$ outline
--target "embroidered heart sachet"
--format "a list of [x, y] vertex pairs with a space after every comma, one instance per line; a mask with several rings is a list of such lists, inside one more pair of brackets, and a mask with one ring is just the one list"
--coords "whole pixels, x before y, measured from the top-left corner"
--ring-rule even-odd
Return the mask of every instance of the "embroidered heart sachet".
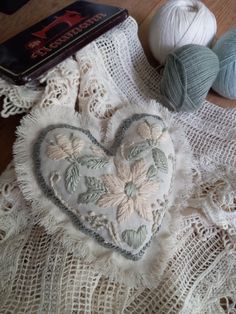
[[[74, 228], [92, 238], [96, 243], [119, 253], [126, 258], [132, 260], [137, 260], [142, 257], [160, 226], [167, 207], [172, 185], [175, 162], [175, 154], [173, 144], [166, 125], [161, 117], [153, 114], [143, 113], [130, 114], [121, 120], [113, 136], [113, 141], [109, 144], [100, 142], [99, 135], [94, 133], [91, 127], [82, 125], [80, 118], [77, 114], [73, 114], [72, 120], [67, 108], [63, 108], [57, 118], [52, 112], [37, 113], [37, 121], [28, 120], [19, 132], [23, 137], [19, 139], [16, 145], [16, 168], [22, 184], [22, 188], [28, 198], [37, 202], [42, 208], [48, 205], [56, 219], [61, 215], [66, 216]], [[24, 162], [29, 159], [30, 163]]]

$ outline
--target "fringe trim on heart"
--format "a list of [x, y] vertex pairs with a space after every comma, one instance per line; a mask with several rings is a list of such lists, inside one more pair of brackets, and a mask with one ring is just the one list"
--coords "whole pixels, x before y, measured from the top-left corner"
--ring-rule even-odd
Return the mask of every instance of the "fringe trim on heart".
[[90, 264], [94, 269], [110, 279], [131, 287], [144, 287], [153, 288], [157, 286], [166, 266], [167, 261], [173, 256], [176, 250], [177, 246], [176, 232], [180, 223], [181, 216], [179, 213], [179, 208], [172, 207], [170, 211], [165, 214], [161, 228], [144, 255], [141, 260], [136, 261], [128, 260], [116, 252], [107, 249], [99, 245], [91, 238], [74, 228], [67, 217], [58, 217], [58, 212], [54, 213], [48, 209], [42, 211], [42, 207], [34, 202], [33, 207], [35, 211], [40, 211], [39, 223], [45, 227], [50, 234], [58, 233], [62, 234], [62, 241], [67, 250], [72, 253], [85, 263]]
[[[14, 157], [17, 176], [19, 184], [26, 199], [31, 202], [34, 221], [40, 224], [46, 228], [47, 232], [51, 234], [59, 232], [63, 232], [63, 242], [67, 249], [75, 254], [86, 263], [92, 264], [95, 269], [111, 279], [115, 280], [126, 285], [135, 287], [142, 286], [152, 288], [158, 286], [158, 281], [164, 270], [167, 260], [175, 253], [176, 243], [177, 240], [175, 234], [181, 217], [179, 213], [180, 207], [176, 202], [179, 191], [179, 187], [183, 184], [185, 189], [189, 188], [191, 181], [190, 153], [185, 146], [185, 137], [181, 137], [178, 130], [170, 130], [173, 142], [178, 139], [178, 145], [181, 145], [181, 153], [178, 153], [178, 164], [184, 159], [185, 168], [177, 166], [177, 174], [174, 185], [178, 183], [178, 190], [174, 189], [173, 199], [170, 203], [174, 204], [165, 215], [161, 227], [142, 259], [135, 261], [128, 260], [117, 253], [99, 245], [92, 238], [75, 228], [68, 217], [63, 213], [49, 200], [44, 196], [34, 176], [32, 154], [32, 145], [39, 134], [44, 128], [51, 124], [55, 124], [64, 123], [68, 120], [70, 125], [78, 127], [84, 127], [88, 126], [91, 133], [99, 142], [99, 128], [95, 121], [89, 118], [85, 121], [81, 121], [81, 116], [70, 109], [62, 106], [59, 111], [57, 105], [46, 109], [36, 109], [29, 115], [23, 118], [21, 125], [17, 130], [17, 140], [14, 146]], [[166, 123], [171, 124], [171, 117], [168, 111], [159, 105], [155, 106], [151, 104], [152, 114], [157, 114], [157, 109], [162, 110], [162, 117]], [[115, 133], [117, 123], [112, 118], [114, 125], [110, 124], [109, 135], [111, 140]], [[126, 117], [122, 113], [113, 115], [117, 118]], [[149, 113], [147, 108], [140, 109], [142, 113]], [[129, 107], [130, 112], [134, 113], [135, 107]], [[179, 195], [181, 205], [183, 202], [183, 195]], [[177, 180], [179, 175], [181, 175], [181, 179]]]

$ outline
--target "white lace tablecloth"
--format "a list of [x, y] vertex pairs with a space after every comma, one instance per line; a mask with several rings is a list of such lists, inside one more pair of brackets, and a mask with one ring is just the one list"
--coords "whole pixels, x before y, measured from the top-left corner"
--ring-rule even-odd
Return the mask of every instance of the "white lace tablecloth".
[[[30, 204], [25, 201], [18, 185], [13, 163], [10, 164], [0, 178], [0, 313], [159, 313], [208, 313], [224, 313], [231, 314], [236, 313], [236, 109], [222, 109], [206, 101], [198, 111], [191, 113], [174, 113], [174, 120], [183, 126], [192, 147], [195, 167], [193, 192], [181, 210], [181, 215], [176, 233], [177, 245], [166, 262], [165, 271], [154, 289], [130, 287], [108, 279], [94, 269], [93, 265], [83, 263], [69, 247], [63, 245], [63, 230], [49, 234], [39, 223], [39, 217], [31, 215]], [[41, 78], [41, 85], [35, 86], [15, 87], [1, 80], [0, 85], [0, 93], [5, 96], [2, 113], [3, 118], [13, 114], [28, 112], [31, 108], [44, 107], [57, 103], [59, 111], [61, 105], [75, 107], [85, 117], [91, 115], [98, 119], [104, 129], [112, 114], [128, 102], [144, 105], [154, 99], [158, 101], [160, 76], [148, 65], [137, 36], [137, 24], [131, 17], [127, 20], [92, 43], [56, 67]]]

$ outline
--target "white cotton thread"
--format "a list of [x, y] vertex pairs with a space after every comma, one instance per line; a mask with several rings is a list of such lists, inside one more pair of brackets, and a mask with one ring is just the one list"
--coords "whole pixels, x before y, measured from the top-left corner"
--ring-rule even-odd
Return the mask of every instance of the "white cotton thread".
[[164, 64], [168, 54], [177, 48], [189, 44], [197, 44], [205, 46], [210, 46], [216, 33], [217, 27], [215, 15], [200, 1], [196, 0], [169, 0], [159, 9], [157, 11], [150, 24], [149, 33], [149, 43], [152, 54], [161, 64]]

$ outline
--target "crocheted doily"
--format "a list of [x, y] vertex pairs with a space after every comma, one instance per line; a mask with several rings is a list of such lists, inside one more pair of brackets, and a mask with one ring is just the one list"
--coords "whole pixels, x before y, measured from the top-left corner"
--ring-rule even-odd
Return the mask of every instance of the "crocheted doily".
[[[236, 205], [236, 110], [220, 108], [206, 101], [197, 112], [172, 114], [172, 128], [179, 126], [184, 130], [193, 152], [193, 187], [191, 195], [179, 193], [176, 222], [173, 230], [167, 230], [167, 237], [172, 236], [171, 251], [164, 247], [166, 242], [160, 242], [161, 251], [167, 253], [164, 257], [164, 267], [157, 278], [156, 287], [131, 286], [127, 283], [120, 284], [117, 278], [110, 279], [97, 269], [95, 265], [81, 259], [71, 236], [60, 226], [50, 229], [54, 224], [53, 220], [43, 221], [40, 211], [32, 211], [33, 204], [23, 197], [15, 172], [14, 165], [10, 164], [0, 178], [1, 203], [0, 214], [0, 313], [233, 313], [236, 308]], [[42, 77], [39, 86], [14, 87], [1, 80], [1, 92], [5, 97], [2, 115], [7, 116], [14, 113], [26, 111], [33, 107], [32, 117], [45, 107], [58, 107], [58, 112], [66, 106], [79, 111], [82, 117], [91, 116], [99, 127], [101, 139], [105, 139], [106, 132], [115, 113], [128, 103], [137, 104], [143, 108], [149, 104], [151, 99], [159, 100], [159, 88], [160, 76], [148, 65], [137, 36], [137, 24], [131, 17], [127, 20], [92, 43]], [[189, 192], [189, 184], [187, 180], [180, 188]], [[18, 135], [24, 135], [19, 128]], [[106, 138], [108, 143], [112, 138]]]

